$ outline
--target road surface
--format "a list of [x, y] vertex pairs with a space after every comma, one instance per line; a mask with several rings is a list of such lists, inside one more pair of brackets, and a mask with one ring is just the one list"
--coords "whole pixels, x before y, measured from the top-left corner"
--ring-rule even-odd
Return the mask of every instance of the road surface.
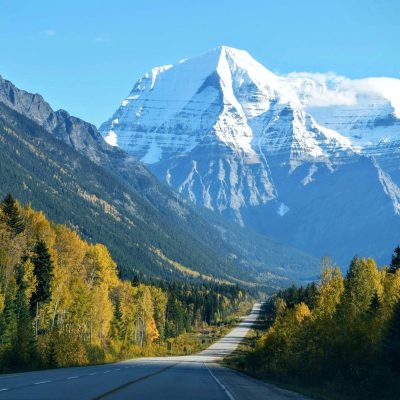
[[221, 367], [217, 362], [234, 351], [247, 334], [248, 330], [258, 317], [260, 305], [256, 303], [250, 315], [242, 319], [241, 323], [226, 336], [204, 351], [192, 356], [147, 358], [135, 359], [107, 365], [56, 369], [24, 373], [0, 375], [0, 399], [29, 399], [46, 400], [50, 399], [99, 400], [146, 400], [150, 399], [165, 400], [286, 400], [306, 400], [303, 396], [259, 381], [237, 372]]

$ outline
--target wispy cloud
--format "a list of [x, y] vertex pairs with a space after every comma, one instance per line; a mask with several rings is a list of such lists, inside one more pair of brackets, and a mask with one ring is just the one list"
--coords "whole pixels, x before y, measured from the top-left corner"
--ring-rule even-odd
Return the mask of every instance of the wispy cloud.
[[400, 79], [384, 77], [377, 77], [358, 79], [350, 79], [346, 77], [338, 75], [332, 72], [326, 73], [315, 73], [295, 72], [287, 75], [287, 77], [296, 88], [299, 95], [303, 103], [310, 107], [350, 106], [362, 103], [375, 103], [378, 101], [389, 101], [400, 116]]
[[109, 43], [110, 41], [109, 37], [103, 35], [99, 35], [95, 37], [94, 40], [97, 43]]
[[57, 33], [56, 31], [52, 29], [48, 29], [48, 30], [43, 31], [44, 34], [49, 37], [55, 36]]

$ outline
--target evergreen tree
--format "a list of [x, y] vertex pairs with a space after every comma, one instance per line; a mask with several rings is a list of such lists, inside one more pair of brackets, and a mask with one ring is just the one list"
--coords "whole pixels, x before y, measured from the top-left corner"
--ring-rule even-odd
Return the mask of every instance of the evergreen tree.
[[[142, 346], [143, 353], [154, 352], [153, 344], [192, 330], [193, 326], [220, 323], [231, 313], [238, 310], [240, 302], [247, 299], [244, 291], [237, 286], [206, 282], [180, 283], [154, 281], [153, 286], [148, 284], [147, 278], [138, 276], [134, 283], [118, 279], [115, 263], [104, 245], [86, 243], [74, 232], [65, 226], [51, 224], [42, 213], [37, 213], [29, 208], [22, 209], [10, 194], [0, 205], [0, 371], [31, 368], [41, 365], [51, 367], [77, 365], [104, 360], [106, 354], [115, 357], [119, 354], [127, 356]], [[22, 221], [27, 221], [23, 234], [17, 234], [24, 227]], [[44, 238], [35, 244], [36, 238]]]
[[15, 367], [32, 367], [36, 359], [36, 351], [35, 340], [31, 316], [30, 317], [29, 306], [26, 296], [26, 285], [23, 279], [23, 275], [22, 266], [20, 265], [18, 269], [18, 273], [17, 280], [18, 290], [16, 302], [17, 306], [17, 330], [12, 345], [13, 363]]
[[109, 334], [111, 338], [115, 339], [119, 339], [123, 340], [124, 326], [123, 328], [122, 315], [120, 301], [120, 297], [116, 295], [114, 303], [114, 311], [113, 318], [110, 324], [110, 332]]
[[400, 371], [400, 301], [398, 301], [394, 307], [392, 316], [389, 325], [384, 343], [384, 347], [386, 351], [388, 359], [391, 361], [392, 367], [398, 371]]
[[34, 265], [34, 273], [36, 277], [37, 283], [36, 289], [33, 293], [31, 299], [31, 307], [33, 311], [36, 307], [36, 303], [45, 303], [49, 301], [51, 296], [51, 281], [53, 273], [53, 265], [50, 254], [44, 241], [40, 240], [36, 245], [34, 249], [35, 256], [31, 259]]
[[22, 217], [20, 215], [16, 201], [9, 192], [5, 197], [1, 203], [1, 207], [3, 214], [3, 220], [14, 233], [16, 235], [21, 233], [24, 231], [25, 227]]
[[377, 291], [376, 290], [371, 300], [371, 302], [369, 306], [369, 310], [367, 310], [371, 313], [375, 313], [380, 307], [380, 301], [379, 296]]
[[17, 329], [17, 306], [15, 300], [16, 296], [14, 291], [10, 291], [5, 298], [5, 302], [3, 311], [0, 315], [0, 344], [6, 348], [10, 346], [13, 338]]
[[389, 270], [390, 273], [395, 273], [399, 268], [400, 270], [400, 246], [397, 246], [394, 251], [394, 253], [392, 256], [392, 258]]
[[54, 338], [53, 337], [50, 341], [49, 346], [48, 362], [48, 366], [51, 368], [56, 368], [58, 367], [56, 349], [56, 343]]

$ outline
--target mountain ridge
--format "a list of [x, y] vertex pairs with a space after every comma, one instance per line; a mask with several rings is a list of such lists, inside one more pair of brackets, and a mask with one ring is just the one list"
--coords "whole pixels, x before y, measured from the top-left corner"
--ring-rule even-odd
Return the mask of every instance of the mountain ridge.
[[[305, 223], [287, 222], [296, 208], [290, 193], [300, 199], [312, 192], [309, 187], [320, 186], [325, 196], [333, 196], [325, 186], [323, 179], [342, 193], [350, 207], [356, 202], [355, 213], [365, 212], [365, 218], [373, 218], [367, 229], [373, 230], [384, 219], [388, 225], [398, 226], [397, 194], [400, 181], [400, 171], [392, 157], [393, 149], [400, 149], [400, 120], [397, 115], [400, 109], [395, 96], [387, 87], [387, 79], [353, 81], [343, 78], [313, 74], [293, 74], [278, 76], [261, 65], [246, 52], [222, 46], [200, 56], [186, 59], [175, 64], [153, 69], [139, 80], [111, 118], [99, 127], [105, 140], [143, 161], [155, 175], [194, 203], [232, 218], [244, 226], [255, 227], [262, 233], [282, 241], [284, 236], [268, 223], [278, 215], [287, 232], [288, 243], [318, 256], [339, 254], [341, 233], [350, 244], [353, 238], [346, 233], [346, 223], [334, 222], [335, 233], [316, 243], [313, 237], [301, 238], [301, 230], [307, 229]], [[384, 243], [382, 237], [368, 249], [368, 243], [358, 245], [352, 251], [348, 243], [347, 250], [336, 260], [346, 266], [354, 251], [377, 257], [380, 262], [388, 256], [395, 240], [394, 227]], [[327, 214], [316, 194], [297, 211], [297, 221], [305, 215], [312, 225], [315, 214]], [[361, 198], [350, 198], [348, 182], [355, 178], [365, 182], [359, 190], [371, 201], [367, 206]], [[374, 181], [375, 196], [370, 197], [366, 191], [367, 183], [360, 168]], [[336, 210], [336, 221], [340, 221], [342, 211], [332, 203], [326, 206]], [[325, 232], [321, 221], [314, 233]], [[355, 215], [349, 218], [350, 223], [361, 223]], [[337, 178], [343, 175], [341, 188]], [[400, 81], [393, 79], [395, 89]], [[339, 130], [341, 122], [347, 129]], [[291, 190], [285, 188], [286, 184], [290, 184]]]
[[[167, 278], [179, 273], [165, 259], [180, 263], [190, 269], [205, 275], [211, 275], [218, 279], [243, 280], [249, 278], [252, 284], [275, 284], [314, 275], [317, 263], [313, 258], [267, 239], [259, 239], [262, 247], [275, 250], [275, 254], [253, 248], [244, 255], [246, 243], [252, 237], [250, 232], [237, 230], [234, 234], [240, 238], [238, 246], [233, 246], [222, 238], [218, 229], [226, 229], [223, 221], [208, 223], [213, 219], [198, 215], [189, 205], [167, 187], [163, 185], [139, 162], [119, 149], [115, 149], [105, 143], [95, 127], [63, 111], [53, 112], [40, 96], [21, 91], [8, 81], [0, 81], [0, 115], [3, 128], [2, 157], [3, 168], [1, 192], [11, 191], [24, 201], [32, 201], [36, 207], [48, 212], [52, 219], [76, 227], [90, 240], [105, 241], [128, 276], [132, 276], [132, 264], [135, 271], [142, 271], [150, 276]], [[280, 260], [286, 252], [294, 267], [292, 271], [288, 265], [287, 275], [280, 267]], [[10, 149], [16, 149], [25, 157], [9, 158]], [[74, 210], [73, 204], [81, 204], [85, 214], [79, 209]], [[11, 170], [15, 170], [15, 180], [9, 180]], [[99, 217], [104, 227], [96, 231]], [[52, 174], [49, 165], [53, 165], [58, 172]], [[22, 107], [21, 102], [28, 105], [34, 103], [35, 107]], [[66, 196], [65, 205], [62, 201], [61, 192]], [[157, 251], [163, 253], [164, 258], [157, 255]], [[240, 242], [245, 243], [241, 249]], [[49, 161], [43, 164], [45, 158]]]

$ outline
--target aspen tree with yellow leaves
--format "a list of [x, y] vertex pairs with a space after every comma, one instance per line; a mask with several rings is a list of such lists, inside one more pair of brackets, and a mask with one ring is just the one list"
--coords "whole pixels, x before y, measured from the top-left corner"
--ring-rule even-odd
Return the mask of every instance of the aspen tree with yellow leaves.
[[[66, 226], [52, 223], [42, 212], [33, 210], [29, 204], [23, 207], [10, 194], [1, 202], [0, 213], [0, 371], [7, 371], [32, 368], [65, 366], [112, 361], [123, 358], [166, 351], [167, 347], [165, 341], [190, 331], [195, 326], [205, 324], [210, 320], [219, 321], [237, 309], [241, 301], [246, 297], [240, 288], [230, 285], [218, 285], [215, 291], [210, 284], [177, 285], [159, 282], [159, 287], [150, 284], [120, 280], [117, 266], [105, 245], [89, 243], [81, 238], [77, 232]], [[168, 309], [168, 304], [179, 304], [174, 310]], [[177, 327], [174, 331], [168, 330], [169, 326]]]

